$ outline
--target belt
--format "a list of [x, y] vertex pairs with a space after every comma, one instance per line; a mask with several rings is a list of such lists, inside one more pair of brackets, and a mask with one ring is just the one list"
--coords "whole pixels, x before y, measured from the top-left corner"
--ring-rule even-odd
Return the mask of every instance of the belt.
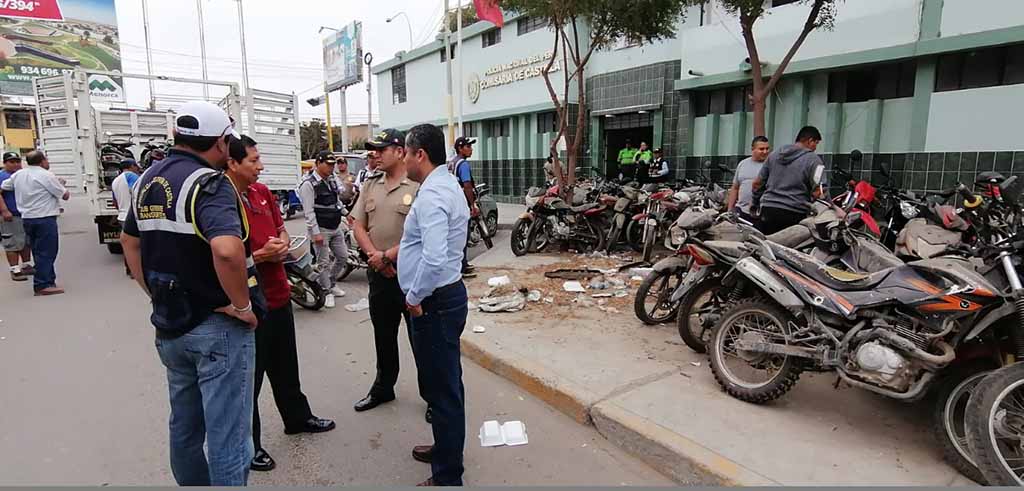
[[447, 292], [449, 290], [457, 288], [463, 284], [463, 282], [460, 278], [459, 280], [444, 286], [435, 289], [431, 296], [437, 295], [438, 294]]

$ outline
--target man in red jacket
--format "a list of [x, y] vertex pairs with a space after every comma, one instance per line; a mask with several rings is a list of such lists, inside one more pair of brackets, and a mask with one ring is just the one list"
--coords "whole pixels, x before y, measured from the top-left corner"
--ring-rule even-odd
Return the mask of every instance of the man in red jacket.
[[229, 146], [229, 159], [226, 173], [242, 197], [250, 231], [250, 241], [261, 285], [267, 301], [269, 311], [256, 330], [256, 348], [253, 427], [252, 431], [255, 453], [251, 466], [252, 471], [270, 471], [276, 466], [275, 462], [261, 446], [258, 401], [264, 373], [270, 378], [275, 401], [283, 420], [286, 434], [326, 432], [336, 428], [334, 421], [315, 417], [300, 387], [294, 318], [290, 302], [290, 287], [282, 262], [288, 254], [290, 240], [274, 196], [266, 186], [256, 182], [263, 168], [255, 141], [244, 135], [239, 139], [233, 139]]

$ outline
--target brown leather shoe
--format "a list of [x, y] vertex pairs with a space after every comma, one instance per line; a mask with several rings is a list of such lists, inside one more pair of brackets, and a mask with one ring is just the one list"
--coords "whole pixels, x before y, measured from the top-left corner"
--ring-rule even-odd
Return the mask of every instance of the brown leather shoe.
[[48, 287], [35, 292], [35, 296], [48, 296], [64, 294], [65, 290], [61, 288], [53, 287]]
[[11, 271], [10, 276], [13, 281], [21, 282], [26, 281], [28, 280], [30, 276], [22, 273], [18, 273], [12, 272]]
[[424, 463], [430, 464], [432, 460], [433, 445], [424, 445], [422, 446], [415, 446], [412, 451], [412, 455], [415, 460]]
[[434, 481], [432, 477], [416, 485], [416, 487], [433, 487], [437, 486]]

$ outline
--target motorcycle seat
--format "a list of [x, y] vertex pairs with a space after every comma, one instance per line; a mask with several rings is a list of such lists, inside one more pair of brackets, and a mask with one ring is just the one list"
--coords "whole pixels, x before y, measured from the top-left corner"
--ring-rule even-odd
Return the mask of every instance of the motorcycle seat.
[[830, 289], [840, 291], [860, 291], [872, 289], [884, 280], [895, 267], [886, 269], [873, 273], [866, 273], [852, 272], [829, 266], [813, 257], [794, 250], [773, 244], [772, 247], [777, 257], [797, 271], [807, 276]]
[[705, 241], [704, 245], [713, 249], [717, 252], [729, 257], [736, 258], [742, 258], [746, 251], [743, 247], [743, 242], [736, 241], [716, 240], [712, 240], [710, 241]]
[[598, 203], [589, 203], [578, 206], [571, 207], [571, 211], [578, 213], [583, 213], [592, 209], [596, 208], [601, 205]]

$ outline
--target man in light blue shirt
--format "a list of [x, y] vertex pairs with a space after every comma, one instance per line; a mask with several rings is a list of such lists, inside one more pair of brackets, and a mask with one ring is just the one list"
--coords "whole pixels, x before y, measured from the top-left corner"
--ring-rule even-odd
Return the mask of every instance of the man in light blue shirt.
[[417, 367], [424, 380], [421, 390], [431, 409], [434, 445], [415, 447], [412, 451], [414, 459], [432, 464], [432, 477], [421, 484], [462, 486], [463, 455], [465, 440], [465, 400], [462, 376], [460, 341], [468, 313], [467, 292], [462, 280], [463, 250], [467, 242], [470, 213], [466, 198], [455, 177], [451, 175], [445, 165], [444, 133], [432, 125], [420, 125], [411, 129], [406, 136], [406, 152], [405, 161], [409, 178], [421, 184], [418, 194], [406, 219], [398, 256], [398, 277], [412, 320], [412, 344]]

